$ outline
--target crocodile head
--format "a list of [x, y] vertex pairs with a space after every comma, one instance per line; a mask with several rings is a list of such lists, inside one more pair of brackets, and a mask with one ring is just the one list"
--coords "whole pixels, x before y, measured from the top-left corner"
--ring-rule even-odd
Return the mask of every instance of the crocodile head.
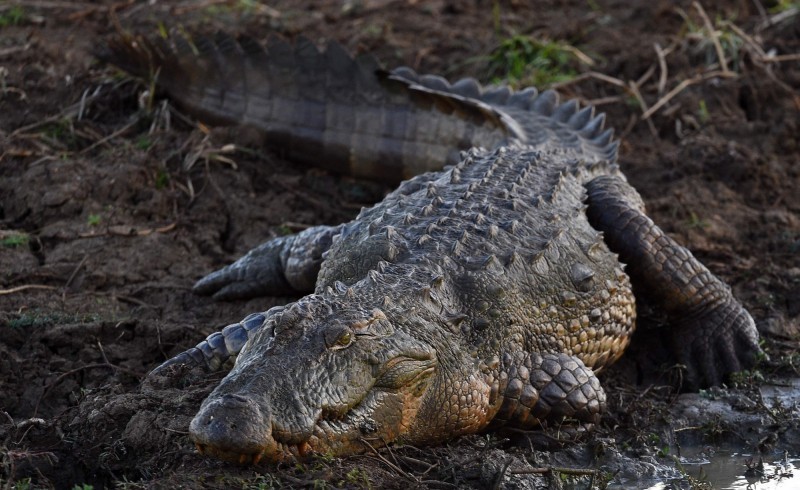
[[203, 403], [190, 426], [190, 434], [200, 452], [237, 463], [256, 463], [262, 460], [276, 461], [303, 456], [310, 451], [335, 455], [363, 451], [366, 443], [378, 445], [401, 439], [411, 425], [437, 368], [436, 352], [431, 346], [406, 334], [379, 308], [368, 306], [369, 301], [364, 298], [345, 300], [344, 295], [310, 295], [285, 308], [275, 308], [266, 313], [264, 325], [241, 351], [233, 369]]

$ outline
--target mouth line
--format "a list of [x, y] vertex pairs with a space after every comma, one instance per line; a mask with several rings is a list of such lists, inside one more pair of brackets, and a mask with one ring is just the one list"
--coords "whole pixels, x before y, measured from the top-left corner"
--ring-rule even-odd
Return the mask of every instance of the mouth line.
[[245, 466], [250, 465], [257, 465], [262, 461], [266, 461], [275, 463], [283, 461], [290, 457], [299, 460], [308, 455], [312, 450], [307, 440], [297, 444], [286, 444], [275, 440], [277, 447], [277, 451], [270, 452], [265, 448], [258, 452], [251, 452], [241, 453], [233, 451], [222, 451], [212, 446], [199, 443], [194, 443], [199, 454], [206, 456], [212, 456], [225, 461]]

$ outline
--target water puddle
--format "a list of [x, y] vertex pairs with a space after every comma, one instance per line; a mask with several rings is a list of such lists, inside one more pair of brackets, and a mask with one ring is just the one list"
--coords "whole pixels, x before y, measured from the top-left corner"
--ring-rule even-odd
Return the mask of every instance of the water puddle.
[[[763, 456], [720, 451], [709, 457], [681, 458], [684, 470], [690, 475], [700, 481], [710, 482], [714, 489], [727, 490], [772, 490], [787, 490], [800, 488], [800, 475], [794, 476], [800, 466], [800, 455], [779, 454]], [[654, 488], [670, 488], [668, 487], [650, 487]]]

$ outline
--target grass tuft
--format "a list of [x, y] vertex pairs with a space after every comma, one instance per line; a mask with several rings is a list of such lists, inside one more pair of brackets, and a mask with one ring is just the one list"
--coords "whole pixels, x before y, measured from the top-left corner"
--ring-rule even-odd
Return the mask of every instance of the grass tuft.
[[489, 56], [489, 65], [490, 75], [494, 82], [504, 81], [513, 86], [533, 86], [541, 88], [546, 88], [553, 84], [566, 81], [575, 77], [576, 73], [572, 66], [579, 59], [576, 48], [563, 43], [552, 41], [539, 41], [528, 36], [516, 35], [503, 40], [500, 44]]

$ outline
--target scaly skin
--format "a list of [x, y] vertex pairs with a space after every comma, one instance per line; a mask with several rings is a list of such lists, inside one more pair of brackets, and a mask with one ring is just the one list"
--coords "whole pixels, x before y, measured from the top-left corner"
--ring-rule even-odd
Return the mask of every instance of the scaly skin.
[[616, 147], [610, 130], [603, 130], [604, 115], [595, 116], [591, 107], [577, 113], [575, 101], [559, 106], [556, 92], [548, 91], [539, 95], [533, 87], [514, 93], [506, 87], [482, 87], [473, 79], [463, 79], [451, 84], [438, 76], [420, 75], [404, 67], [385, 72], [371, 55], [350, 57], [338, 43], [330, 43], [323, 52], [302, 36], [292, 45], [273, 37], [264, 48], [249, 38], [234, 39], [220, 32], [213, 40], [202, 37], [188, 39], [178, 34], [167, 40], [126, 37], [111, 40], [97, 56], [156, 84], [189, 113], [207, 124], [254, 127], [266, 143], [295, 161], [354, 176], [394, 183], [459, 161], [458, 152], [477, 146], [492, 148], [515, 142], [542, 149], [559, 148], [592, 160], [613, 159]]
[[355, 221], [341, 227], [322, 264], [314, 293], [293, 304], [263, 313], [263, 323], [239, 354], [234, 368], [204, 403], [189, 429], [200, 450], [228, 460], [280, 459], [309, 450], [340, 455], [364, 451], [364, 438], [374, 446], [393, 441], [428, 444], [497, 426], [533, 427], [569, 416], [590, 424], [598, 421], [606, 399], [593, 373], [614, 362], [623, 352], [633, 328], [635, 311], [630, 284], [618, 261], [589, 224], [581, 203], [585, 182], [597, 171], [577, 164], [563, 166], [559, 154], [504, 148], [495, 151], [473, 150], [453, 170], [412, 179], [374, 208], [363, 211]]
[[[131, 55], [131, 70], [142, 72], [145, 61], [164, 63], [166, 89], [184, 74], [190, 81], [183, 95], [172, 94], [199, 116], [260, 126], [303, 159], [351, 163], [350, 170], [368, 176], [380, 175], [378, 162], [403, 163], [385, 173], [392, 178], [444, 165], [453, 149], [483, 144], [464, 153], [455, 167], [414, 177], [348, 224], [317, 227], [263, 244], [233, 264], [199, 281], [195, 291], [224, 299], [292, 291], [308, 294], [293, 304], [250, 315], [158, 367], [152, 375], [169, 375], [174, 364], [204, 365], [214, 370], [238, 353], [234, 367], [202, 405], [189, 429], [200, 452], [243, 464], [305, 456], [310, 451], [343, 455], [390, 443], [432, 444], [465, 434], [507, 426], [533, 428], [570, 419], [590, 425], [599, 421], [606, 399], [595, 374], [621, 357], [635, 326], [635, 292], [670, 315], [676, 359], [686, 365], [690, 386], [718, 384], [731, 372], [752, 366], [759, 351], [755, 325], [727, 287], [645, 216], [643, 203], [614, 163], [616, 147], [600, 117], [570, 101], [559, 105], [555, 93], [482, 88], [470, 79], [451, 84], [437, 77], [420, 77], [409, 69], [364, 73], [373, 63], [342, 56], [335, 46], [323, 54], [307, 43], [269, 45], [270, 58], [250, 44], [223, 39], [200, 43], [200, 59], [180, 60], [181, 50], [145, 43], [112, 45], [113, 51]], [[365, 91], [360, 92], [330, 76], [337, 73]], [[372, 124], [353, 124], [361, 110]], [[325, 114], [326, 124], [318, 124], [314, 106]], [[326, 77], [312, 76], [318, 64]], [[269, 91], [249, 83], [260, 79]]]

